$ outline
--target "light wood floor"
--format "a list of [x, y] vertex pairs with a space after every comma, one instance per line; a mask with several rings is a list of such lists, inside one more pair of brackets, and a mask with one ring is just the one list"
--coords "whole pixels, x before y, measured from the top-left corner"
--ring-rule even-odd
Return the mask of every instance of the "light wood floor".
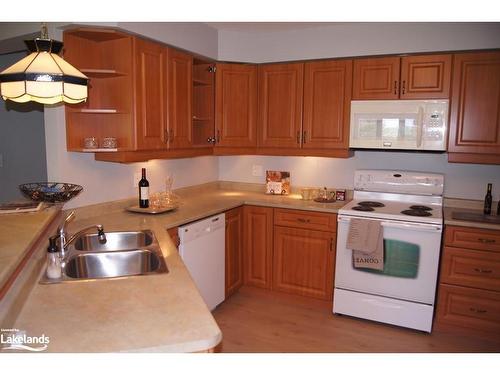
[[437, 332], [430, 334], [350, 317], [334, 315], [331, 311], [331, 303], [274, 292], [251, 287], [242, 287], [238, 292], [229, 298], [212, 313], [223, 333], [223, 340], [217, 351], [226, 352], [315, 352], [323, 353], [330, 352], [356, 353], [371, 352], [400, 352], [404, 353], [423, 352], [500, 352], [500, 343], [459, 335]]

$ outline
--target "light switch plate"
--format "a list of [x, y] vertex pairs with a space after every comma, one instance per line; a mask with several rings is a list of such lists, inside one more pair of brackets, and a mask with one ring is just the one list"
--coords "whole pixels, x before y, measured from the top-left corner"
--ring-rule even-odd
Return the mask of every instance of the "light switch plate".
[[263, 175], [263, 166], [261, 165], [252, 165], [252, 175], [258, 177], [262, 177]]

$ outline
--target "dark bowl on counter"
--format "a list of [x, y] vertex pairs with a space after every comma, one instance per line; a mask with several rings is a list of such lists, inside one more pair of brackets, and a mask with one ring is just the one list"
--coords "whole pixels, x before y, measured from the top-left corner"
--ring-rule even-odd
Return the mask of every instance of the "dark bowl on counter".
[[19, 185], [19, 188], [24, 195], [34, 201], [40, 202], [59, 203], [66, 202], [78, 195], [83, 189], [83, 187], [79, 185], [69, 183], [49, 182], [36, 182], [34, 183], [27, 183]]

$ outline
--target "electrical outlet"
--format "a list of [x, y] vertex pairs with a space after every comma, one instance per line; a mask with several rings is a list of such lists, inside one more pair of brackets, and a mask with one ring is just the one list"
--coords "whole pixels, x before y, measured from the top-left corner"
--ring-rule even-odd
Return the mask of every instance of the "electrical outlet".
[[135, 172], [134, 175], [133, 182], [133, 186], [134, 188], [138, 188], [139, 181], [141, 180], [142, 176], [142, 172]]
[[263, 175], [263, 166], [261, 165], [252, 165], [252, 175], [256, 177], [262, 177]]

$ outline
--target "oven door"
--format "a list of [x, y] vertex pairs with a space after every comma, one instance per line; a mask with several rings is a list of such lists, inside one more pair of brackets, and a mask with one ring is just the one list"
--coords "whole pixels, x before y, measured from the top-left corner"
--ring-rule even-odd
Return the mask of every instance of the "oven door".
[[364, 268], [353, 268], [352, 250], [346, 248], [347, 239], [351, 217], [339, 215], [338, 220], [337, 252], [335, 278], [335, 288], [350, 290], [428, 304], [434, 304], [441, 242], [442, 225], [426, 224], [357, 217], [355, 218], [363, 220], [377, 220], [382, 222], [384, 241], [384, 269], [381, 271]]

